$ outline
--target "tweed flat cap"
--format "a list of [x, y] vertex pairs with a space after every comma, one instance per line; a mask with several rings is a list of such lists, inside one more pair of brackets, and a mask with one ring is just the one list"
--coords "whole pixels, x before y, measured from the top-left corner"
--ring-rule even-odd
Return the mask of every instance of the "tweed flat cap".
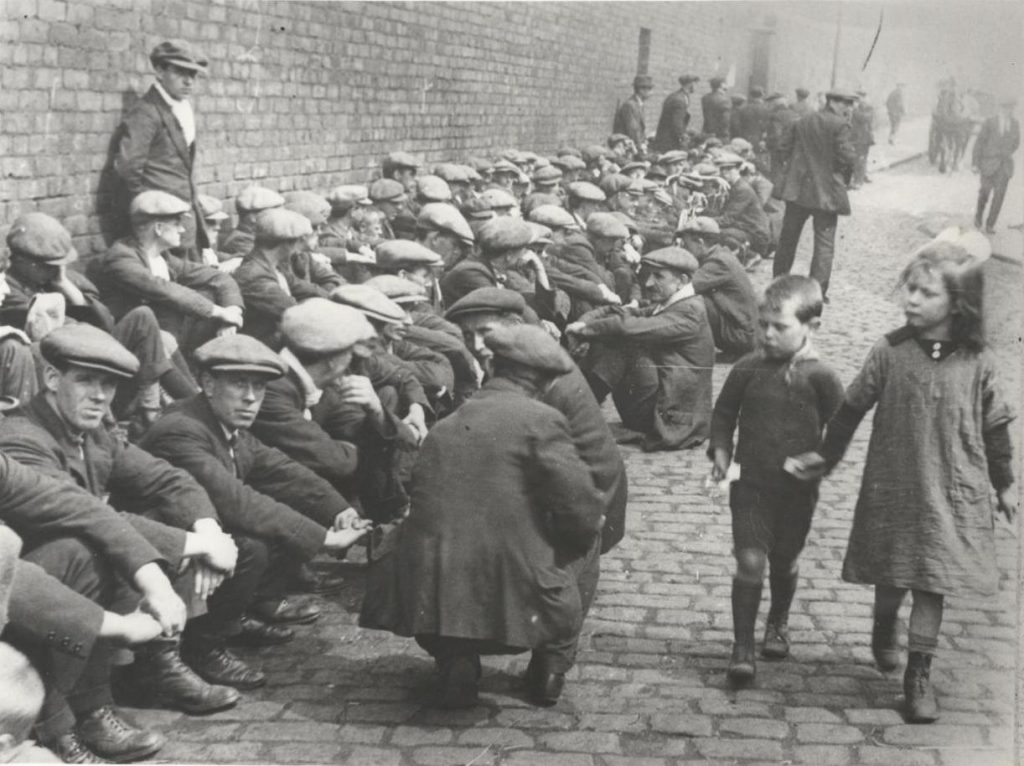
[[713, 157], [713, 163], [719, 167], [727, 167], [740, 165], [744, 162], [744, 158], [735, 153], [728, 151], [722, 151]]
[[452, 197], [451, 189], [446, 181], [437, 175], [425, 175], [416, 177], [416, 183], [417, 197], [426, 202], [447, 202], [451, 201]]
[[255, 240], [260, 241], [282, 241], [298, 239], [313, 234], [313, 228], [308, 218], [296, 212], [280, 208], [272, 208], [261, 212], [255, 218]]
[[566, 187], [566, 191], [569, 197], [579, 200], [588, 201], [601, 202], [606, 201], [607, 197], [603, 191], [597, 186], [591, 183], [584, 181], [577, 181], [571, 183]]
[[285, 209], [298, 213], [307, 218], [313, 227], [325, 224], [330, 215], [331, 206], [326, 198], [311, 191], [291, 191], [283, 195], [285, 200]]
[[499, 254], [527, 246], [531, 242], [532, 232], [527, 222], [519, 218], [505, 217], [495, 217], [484, 222], [479, 231], [477, 237], [480, 247], [484, 254]]
[[678, 82], [682, 85], [686, 85], [691, 83], [700, 81], [701, 77], [691, 74], [685, 74], [678, 77]]
[[479, 157], [469, 157], [467, 160], [467, 164], [481, 174], [489, 173], [493, 167], [493, 163], [485, 158]]
[[512, 208], [518, 205], [517, 200], [509, 193], [503, 189], [495, 188], [485, 189], [480, 195], [480, 199], [492, 210]]
[[753, 149], [752, 143], [741, 137], [736, 137], [730, 140], [728, 145], [731, 150], [737, 154], [742, 155], [752, 151]]
[[545, 225], [533, 222], [526, 222], [532, 232], [531, 240], [528, 245], [547, 244], [552, 244], [552, 230]]
[[373, 201], [369, 199], [367, 186], [361, 185], [342, 185], [334, 188], [329, 192], [326, 198], [333, 209], [340, 210], [347, 210], [357, 205], [371, 205]]
[[400, 183], [392, 179], [382, 178], [373, 181], [370, 185], [368, 190], [368, 194], [371, 200], [375, 203], [388, 201], [393, 202], [399, 202], [403, 201], [407, 198], [405, 187]]
[[181, 40], [163, 41], [154, 47], [150, 55], [150, 61], [154, 67], [170, 64], [197, 72], [205, 72], [208, 65], [208, 60], [192, 47], [188, 42]]
[[607, 156], [609, 151], [606, 147], [599, 144], [592, 144], [584, 147], [581, 151], [581, 158], [587, 165], [594, 164], [603, 157]]
[[490, 171], [491, 175], [500, 174], [507, 174], [518, 175], [520, 171], [516, 165], [504, 158], [500, 158], [491, 166]]
[[511, 313], [522, 315], [526, 309], [526, 302], [521, 294], [513, 290], [495, 287], [482, 287], [474, 290], [461, 298], [448, 308], [444, 316], [451, 321], [456, 321], [461, 317], [473, 314], [486, 313]]
[[721, 230], [718, 223], [712, 218], [704, 216], [698, 216], [685, 221], [676, 229], [676, 234], [687, 232], [702, 234], [719, 234]]
[[618, 193], [627, 191], [634, 183], [634, 179], [628, 177], [624, 175], [616, 173], [605, 177], [601, 182], [601, 188], [608, 197], [611, 197]]
[[473, 232], [465, 218], [454, 206], [444, 203], [429, 203], [422, 207], [417, 218], [417, 227], [449, 233], [455, 236], [465, 243], [473, 244], [475, 240]]
[[645, 177], [646, 179], [665, 180], [668, 175], [667, 171], [661, 164], [653, 164], [647, 171]]
[[352, 307], [323, 298], [313, 297], [285, 310], [280, 322], [281, 332], [289, 348], [311, 354], [324, 356], [345, 351], [360, 343], [376, 337], [376, 332], [362, 312]]
[[334, 288], [330, 293], [332, 301], [354, 308], [361, 312], [368, 318], [387, 323], [396, 324], [404, 323], [408, 320], [408, 316], [404, 310], [381, 291], [365, 284], [347, 284]]
[[272, 190], [255, 185], [246, 187], [237, 196], [235, 202], [236, 210], [240, 213], [251, 213], [284, 206], [285, 202], [284, 197]]
[[586, 163], [578, 156], [570, 154], [561, 155], [551, 160], [552, 165], [560, 168], [563, 172], [577, 170], [582, 170], [586, 168]]
[[66, 265], [77, 260], [78, 254], [72, 243], [69, 233], [60, 222], [48, 215], [38, 212], [30, 212], [17, 217], [9, 230], [6, 240], [10, 249], [31, 257], [35, 260], [54, 266]]
[[621, 211], [615, 211], [610, 213], [626, 227], [630, 234], [638, 233], [639, 229], [637, 224], [634, 219], [627, 214]]
[[454, 163], [440, 163], [434, 166], [433, 171], [434, 175], [442, 179], [448, 183], [469, 182], [469, 177], [464, 166]]
[[524, 217], [530, 218], [530, 213], [539, 206], [561, 206], [561, 199], [557, 194], [539, 191], [534, 191], [523, 200], [522, 210]]
[[473, 197], [465, 201], [461, 207], [461, 214], [466, 218], [475, 235], [477, 229], [476, 223], [495, 217], [495, 213], [484, 200], [479, 197]]
[[75, 323], [54, 329], [43, 338], [40, 344], [40, 352], [45, 360], [58, 367], [70, 365], [103, 371], [122, 378], [132, 378], [138, 373], [140, 365], [138, 359], [111, 335], [91, 325], [84, 323]]
[[852, 103], [856, 102], [858, 98], [856, 94], [850, 91], [843, 89], [834, 89], [826, 92], [826, 100], [837, 100]]
[[577, 225], [575, 219], [565, 209], [560, 206], [554, 205], [542, 205], [530, 211], [529, 218], [530, 221], [541, 224], [553, 229], [573, 227]]
[[275, 378], [282, 376], [287, 368], [280, 356], [264, 344], [250, 335], [240, 334], [219, 336], [200, 346], [195, 352], [196, 363], [204, 370], [214, 372], [248, 372]]
[[611, 213], [601, 212], [595, 212], [590, 215], [586, 222], [588, 235], [615, 239], [629, 237], [629, 232], [625, 225], [615, 216]]
[[406, 267], [435, 266], [442, 264], [441, 256], [428, 248], [416, 242], [409, 240], [396, 239], [383, 241], [376, 246], [375, 250], [377, 267], [387, 270], [395, 270]]
[[157, 190], [146, 190], [136, 195], [131, 201], [129, 208], [129, 213], [132, 220], [142, 220], [162, 218], [175, 218], [189, 213], [190, 209], [189, 203], [169, 193]]
[[651, 267], [669, 269], [691, 275], [699, 268], [699, 264], [695, 256], [684, 248], [676, 246], [671, 246], [653, 251], [644, 255], [641, 260], [641, 264]]
[[383, 169], [388, 170], [399, 168], [418, 169], [420, 165], [419, 161], [410, 153], [403, 151], [394, 151], [387, 154], [382, 162]]
[[513, 326], [499, 326], [494, 328], [484, 336], [484, 343], [496, 357], [554, 375], [566, 374], [572, 370], [573, 363], [567, 352], [543, 329], [534, 325], [521, 324]]
[[228, 214], [223, 211], [223, 205], [220, 200], [208, 195], [203, 194], [199, 194], [197, 200], [200, 213], [203, 219], [209, 221], [221, 221], [229, 218]]
[[534, 172], [532, 179], [535, 184], [542, 185], [552, 185], [558, 183], [562, 178], [562, 171], [553, 165], [550, 165], [540, 168]]
[[661, 155], [658, 160], [660, 164], [672, 164], [680, 162], [684, 162], [688, 160], [688, 155], [686, 151], [682, 150], [673, 150]]
[[417, 303], [426, 300], [427, 296], [426, 290], [422, 285], [407, 279], [391, 274], [381, 274], [371, 278], [362, 284], [377, 290], [400, 306], [407, 303]]

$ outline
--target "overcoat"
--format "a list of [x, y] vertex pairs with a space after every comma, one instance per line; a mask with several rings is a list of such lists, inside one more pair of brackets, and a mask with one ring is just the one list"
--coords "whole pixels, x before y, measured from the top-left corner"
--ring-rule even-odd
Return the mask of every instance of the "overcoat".
[[628, 136], [639, 150], [646, 140], [646, 127], [642, 103], [634, 93], [620, 104], [615, 113], [613, 121], [612, 134], [616, 133]]
[[[683, 148], [686, 143], [686, 133], [690, 120], [689, 108], [690, 100], [689, 95], [681, 89], [671, 93], [664, 100], [661, 111], [654, 141], [654, 147], [660, 152], [666, 152]], [[638, 147], [641, 145], [634, 139]]]
[[701, 100], [703, 119], [702, 132], [707, 135], [712, 135], [722, 139], [728, 139], [730, 135], [730, 122], [732, 106], [731, 99], [726, 93], [719, 90], [706, 93]]

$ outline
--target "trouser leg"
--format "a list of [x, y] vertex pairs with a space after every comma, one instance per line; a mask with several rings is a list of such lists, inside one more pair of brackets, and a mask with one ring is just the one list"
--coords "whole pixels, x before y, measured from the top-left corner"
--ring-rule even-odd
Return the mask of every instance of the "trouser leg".
[[534, 657], [545, 660], [548, 671], [554, 673], [565, 673], [574, 665], [577, 653], [580, 633], [595, 595], [600, 573], [600, 541], [598, 538], [586, 555], [571, 562], [567, 567], [577, 584], [581, 605], [581, 615], [579, 624], [571, 636], [561, 641], [551, 643], [534, 651]]
[[789, 273], [792, 267], [803, 227], [807, 219], [811, 214], [811, 210], [792, 202], [786, 202], [779, 240], [773, 263], [773, 276], [778, 276]]
[[986, 224], [990, 228], [994, 228], [1002, 207], [1010, 178], [1004, 174], [997, 179], [994, 188], [993, 197]]
[[813, 214], [814, 240], [813, 256], [808, 275], [817, 280], [821, 286], [823, 296], [827, 294], [834, 256], [835, 239], [838, 217], [836, 213], [816, 210]]
[[989, 176], [982, 176], [978, 196], [975, 217], [975, 224], [979, 229], [982, 225], [984, 212], [989, 200], [993, 187], [993, 179]]
[[233, 537], [239, 552], [235, 570], [207, 600], [207, 614], [189, 620], [185, 632], [187, 637], [193, 635], [222, 639], [238, 634], [241, 630], [240, 621], [246, 609], [252, 602], [257, 589], [267, 572], [269, 557], [267, 545], [261, 540], [237, 535]]

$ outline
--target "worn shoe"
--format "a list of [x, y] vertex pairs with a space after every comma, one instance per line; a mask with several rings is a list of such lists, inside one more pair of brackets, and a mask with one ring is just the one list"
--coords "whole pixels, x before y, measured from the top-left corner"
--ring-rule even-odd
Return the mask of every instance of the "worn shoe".
[[871, 647], [873, 656], [879, 670], [883, 672], [891, 672], [899, 666], [899, 649], [897, 635], [897, 616], [894, 614], [889, 617], [875, 617], [873, 623]]
[[98, 764], [111, 763], [97, 755], [85, 744], [77, 733], [72, 732], [61, 736], [55, 740], [41, 743], [59, 757], [63, 763], [76, 764]]
[[904, 677], [904, 687], [906, 707], [905, 717], [908, 723], [932, 723], [937, 720], [939, 716], [936, 697], [930, 681], [930, 668], [932, 655], [911, 651], [908, 655], [907, 666]]
[[528, 666], [524, 677], [528, 698], [533, 704], [545, 707], [549, 707], [556, 704], [564, 688], [565, 682], [565, 677], [564, 673], [551, 672], [544, 658], [533, 655]]
[[734, 643], [732, 654], [727, 671], [727, 677], [730, 682], [736, 685], [747, 685], [754, 681], [756, 674], [756, 664], [753, 647], [743, 647]]
[[479, 656], [467, 656], [463, 655], [447, 660], [441, 665], [441, 680], [437, 702], [438, 707], [446, 709], [457, 709], [473, 707], [478, 703], [478, 687], [480, 675]]
[[165, 737], [158, 733], [140, 728], [127, 721], [112, 706], [103, 706], [90, 712], [78, 722], [78, 736], [91, 752], [112, 762], [119, 763], [133, 762], [144, 759], [154, 754], [162, 748], [166, 742]]
[[769, 621], [766, 624], [764, 638], [761, 655], [765, 658], [772, 659], [783, 659], [789, 656], [790, 650], [790, 645], [788, 637], [788, 632], [786, 624]]
[[266, 623], [274, 625], [285, 624], [307, 624], [317, 621], [321, 615], [321, 609], [314, 604], [304, 600], [284, 598], [278, 600], [270, 600], [258, 602], [249, 607], [249, 614]]
[[186, 648], [184, 658], [188, 664], [201, 678], [210, 683], [242, 690], [248, 690], [262, 687], [266, 682], [266, 676], [259, 670], [251, 667], [222, 646], [208, 646]]
[[252, 617], [244, 616], [241, 620], [241, 632], [228, 638], [228, 643], [237, 646], [260, 647], [284, 644], [293, 640], [295, 635], [294, 631], [286, 627], [266, 624]]
[[209, 684], [184, 663], [180, 656], [177, 643], [153, 642], [137, 649], [134, 675], [138, 685], [145, 688], [149, 699], [159, 706], [179, 710], [194, 715], [203, 715], [233, 707], [241, 697], [234, 688]]

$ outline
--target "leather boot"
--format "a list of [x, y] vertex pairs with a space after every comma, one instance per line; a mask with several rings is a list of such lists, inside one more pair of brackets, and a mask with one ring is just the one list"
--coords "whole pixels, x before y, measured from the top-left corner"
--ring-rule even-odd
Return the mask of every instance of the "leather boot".
[[734, 644], [727, 674], [728, 679], [735, 684], [748, 684], [753, 681], [756, 673], [755, 646], [754, 628], [761, 597], [762, 583], [750, 584], [734, 579], [731, 594], [734, 629]]
[[111, 762], [96, 755], [82, 740], [77, 732], [72, 732], [60, 736], [55, 739], [40, 743], [58, 756], [63, 763], [74, 764], [102, 764]]
[[266, 678], [262, 671], [251, 667], [228, 650], [224, 641], [217, 637], [191, 635], [187, 634], [182, 646], [182, 658], [190, 668], [196, 672], [207, 683], [233, 687], [240, 690], [249, 690], [261, 687], [266, 683]]
[[771, 603], [766, 622], [765, 634], [762, 649], [762, 657], [773, 659], [782, 659], [788, 657], [790, 650], [788, 634], [788, 616], [797, 585], [798, 576], [795, 572], [791, 574], [770, 576], [769, 580], [771, 596]]
[[876, 610], [873, 621], [871, 648], [878, 669], [883, 672], [891, 672], [899, 666], [899, 649], [897, 635], [897, 611], [890, 614], [880, 614]]
[[158, 705], [196, 715], [206, 714], [232, 707], [238, 702], [240, 695], [234, 688], [208, 684], [187, 666], [180, 657], [178, 641], [161, 641], [157, 640], [136, 648], [136, 661], [133, 667], [133, 673], [139, 686], [145, 688], [150, 700]]
[[932, 655], [914, 651], [909, 651], [907, 665], [904, 677], [904, 687], [906, 706], [906, 720], [910, 723], [931, 723], [937, 720], [939, 716], [935, 694], [930, 681], [930, 670]]
[[534, 704], [546, 707], [552, 706], [556, 704], [564, 688], [565, 680], [565, 673], [551, 672], [550, 665], [546, 656], [533, 652], [524, 677], [528, 698]]
[[165, 737], [159, 733], [141, 728], [128, 721], [111, 706], [103, 706], [88, 713], [79, 720], [78, 733], [81, 740], [91, 751], [102, 758], [115, 763], [126, 763], [145, 759], [160, 750], [166, 742]]

